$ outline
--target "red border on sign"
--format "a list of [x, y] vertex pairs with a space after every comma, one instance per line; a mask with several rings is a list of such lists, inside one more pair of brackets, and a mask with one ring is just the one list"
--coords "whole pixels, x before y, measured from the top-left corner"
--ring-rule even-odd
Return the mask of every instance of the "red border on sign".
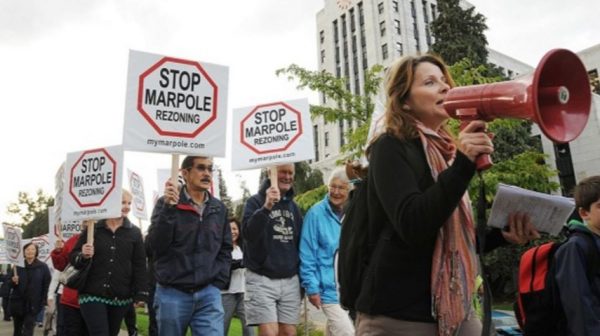
[[[258, 105], [253, 109], [250, 112], [240, 123], [240, 140], [243, 145], [247, 147], [252, 151], [257, 154], [266, 154], [278, 152], [282, 152], [286, 150], [301, 136], [303, 132], [302, 123], [302, 118], [301, 113], [294, 108], [284, 102], [281, 101], [279, 102], [270, 103], [266, 104]], [[257, 149], [253, 146], [244, 140], [244, 122], [252, 116], [254, 112], [260, 108], [273, 106], [277, 105], [282, 105], [292, 112], [298, 115], [298, 134], [289, 140], [288, 144], [283, 147], [274, 149], [261, 151]]]
[[[69, 189], [69, 193], [73, 198], [78, 205], [83, 208], [101, 205], [115, 188], [116, 175], [117, 169], [117, 163], [104, 148], [99, 148], [97, 149], [93, 149], [85, 151], [82, 154], [72, 167], [70, 173]], [[114, 171], [113, 169], [114, 176], [112, 184], [110, 188], [105, 195], [100, 201], [96, 203], [84, 204], [80, 202], [80, 201], [73, 192], [72, 187], [73, 189], [73, 173], [75, 168], [85, 155], [97, 152], [104, 152], [104, 153], [114, 165]]]
[[[138, 85], [138, 89], [137, 110], [150, 124], [160, 135], [189, 138], [194, 138], [203, 130], [215, 120], [217, 116], [216, 114], [218, 102], [218, 88], [216, 84], [213, 80], [198, 62], [170, 57], [165, 57], [140, 75]], [[210, 117], [197, 129], [191, 133], [170, 131], [161, 129], [160, 127], [155, 121], [143, 108], [142, 98], [143, 96], [143, 86], [145, 77], [149, 76], [152, 72], [167, 62], [180, 63], [196, 67], [205, 77], [213, 88], [213, 108]]]

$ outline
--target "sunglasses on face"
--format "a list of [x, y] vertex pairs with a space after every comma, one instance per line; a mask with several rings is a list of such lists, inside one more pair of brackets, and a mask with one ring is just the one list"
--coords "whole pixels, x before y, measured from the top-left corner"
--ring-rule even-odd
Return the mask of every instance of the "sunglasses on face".
[[213, 165], [209, 165], [199, 164], [193, 167], [193, 168], [198, 171], [201, 172], [205, 171], [211, 173], [214, 171]]

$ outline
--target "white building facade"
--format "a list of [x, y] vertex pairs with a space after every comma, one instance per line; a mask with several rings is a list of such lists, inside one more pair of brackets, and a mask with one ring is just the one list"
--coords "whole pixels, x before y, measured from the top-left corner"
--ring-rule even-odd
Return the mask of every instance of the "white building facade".
[[[363, 94], [364, 72], [375, 64], [379, 64], [386, 68], [398, 57], [408, 54], [425, 53], [435, 41], [428, 26], [437, 16], [437, 0], [325, 0], [323, 9], [317, 13], [317, 45], [320, 71], [326, 71], [340, 78], [347, 78], [347, 89], [356, 94]], [[340, 149], [345, 143], [345, 134], [357, 124], [341, 121], [325, 123], [322, 117], [313, 118], [313, 129], [315, 148], [315, 159], [311, 164], [313, 168], [321, 170], [326, 177], [335, 166], [337, 161], [341, 158]], [[580, 138], [570, 144], [573, 166], [573, 171], [566, 173], [575, 177], [575, 183], [582, 177], [600, 174], [600, 144], [598, 116], [593, 109], [588, 126]], [[488, 61], [500, 67], [508, 77], [512, 78], [533, 71], [534, 67], [489, 48]], [[596, 78], [600, 67], [600, 45], [585, 50], [579, 53], [591, 75], [595, 70]], [[552, 143], [542, 136], [543, 150], [550, 156], [549, 163], [555, 167], [557, 158]], [[560, 173], [558, 179], [568, 185], [572, 183]], [[321, 95], [319, 103], [325, 105], [330, 103]], [[559, 167], [564, 170], [565, 165], [559, 154]], [[461, 6], [469, 7], [473, 6], [465, 1], [461, 1]]]

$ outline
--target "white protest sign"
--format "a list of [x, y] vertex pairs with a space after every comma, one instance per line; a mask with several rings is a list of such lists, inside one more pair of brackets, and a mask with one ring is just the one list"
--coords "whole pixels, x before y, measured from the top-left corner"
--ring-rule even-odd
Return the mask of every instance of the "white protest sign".
[[138, 151], [203, 155], [210, 156], [225, 156], [225, 139], [224, 132], [227, 122], [227, 112], [228, 68], [224, 66], [130, 50], [123, 142], [125, 149]]
[[[62, 208], [65, 180], [65, 161], [60, 166], [55, 175], [55, 195], [54, 206], [55, 210], [52, 214], [55, 216], [54, 221], [56, 222], [60, 222], [60, 217]], [[48, 232], [52, 232], [51, 230]]]
[[82, 220], [56, 222], [57, 215], [53, 215], [57, 211], [56, 207], [49, 207], [49, 243], [52, 248], [55, 246], [56, 241], [60, 236], [60, 232], [62, 232], [62, 238], [65, 242], [72, 236], [81, 232], [83, 228], [82, 227]]
[[213, 197], [220, 199], [220, 187], [219, 183], [220, 179], [220, 173], [219, 169], [215, 166], [215, 167], [212, 174], [212, 178], [210, 192]]
[[51, 247], [48, 234], [44, 234], [44, 235], [32, 238], [28, 240], [23, 240], [23, 246], [30, 242], [38, 246], [38, 259], [43, 262], [48, 263], [46, 264], [53, 265], [50, 257], [53, 246]]
[[4, 240], [0, 240], [0, 264], [4, 265], [5, 264], [9, 264], [10, 262], [8, 259], [6, 251], [5, 242]]
[[68, 153], [65, 172], [67, 181], [63, 196], [63, 204], [61, 217], [62, 221], [68, 221], [92, 219], [116, 218], [121, 216], [121, 208], [123, 153], [121, 145], [77, 152]]
[[232, 153], [232, 170], [259, 168], [285, 163], [290, 163], [314, 159], [314, 142], [308, 100], [302, 99], [300, 100], [283, 101], [235, 109], [233, 113], [233, 128]]
[[128, 169], [128, 173], [130, 190], [133, 196], [131, 209], [133, 210], [133, 214], [136, 218], [147, 220], [147, 210], [144, 190], [143, 181], [142, 177], [138, 174]]
[[18, 227], [10, 225], [3, 223], [4, 236], [6, 252], [9, 263], [15, 264], [19, 266], [24, 267], [24, 262], [22, 250], [23, 245], [22, 240], [22, 230]]

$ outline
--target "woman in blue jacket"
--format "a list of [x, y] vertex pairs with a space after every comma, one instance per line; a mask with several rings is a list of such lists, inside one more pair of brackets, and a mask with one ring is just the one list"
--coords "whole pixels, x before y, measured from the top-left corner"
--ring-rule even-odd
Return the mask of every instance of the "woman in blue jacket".
[[350, 186], [346, 172], [341, 168], [336, 168], [332, 173], [328, 182], [328, 192], [324, 199], [314, 205], [308, 212], [304, 220], [301, 237], [300, 248], [300, 268], [301, 282], [306, 291], [310, 302], [318, 309], [322, 308], [327, 318], [327, 327], [329, 335], [354, 335], [354, 328], [347, 312], [342, 309], [339, 303], [336, 285], [334, 267], [334, 255], [338, 248], [343, 210], [348, 197]]

